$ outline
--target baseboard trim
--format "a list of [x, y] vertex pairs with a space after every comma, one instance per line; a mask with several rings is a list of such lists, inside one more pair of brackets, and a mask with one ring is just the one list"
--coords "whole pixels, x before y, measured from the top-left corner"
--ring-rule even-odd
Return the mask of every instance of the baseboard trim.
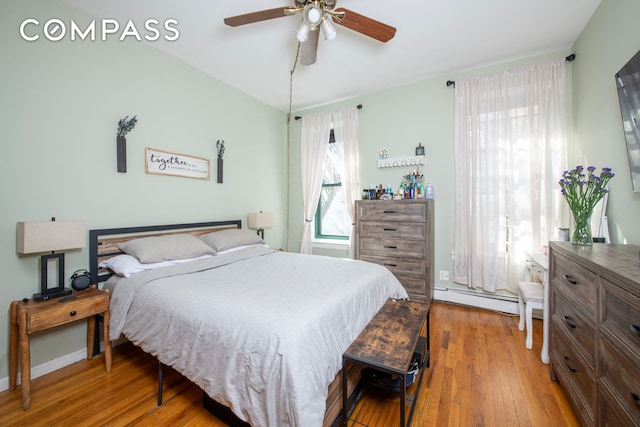
[[[86, 359], [87, 355], [87, 348], [81, 349], [36, 366], [32, 366], [31, 371], [31, 378], [32, 380], [82, 360]], [[0, 391], [4, 391], [9, 389], [9, 377], [7, 376], [0, 379]], [[17, 385], [21, 383], [19, 374], [18, 373]]]
[[[31, 366], [31, 380], [40, 377], [87, 358], [87, 349], [85, 348], [73, 352], [36, 366]], [[8, 375], [0, 379], [0, 392], [5, 391], [9, 389], [9, 378]], [[117, 340], [112, 342], [112, 348], [127, 341], [122, 337]], [[19, 370], [18, 372], [17, 384], [21, 385]], [[104, 347], [102, 340], [100, 343], [100, 349], [103, 353]]]

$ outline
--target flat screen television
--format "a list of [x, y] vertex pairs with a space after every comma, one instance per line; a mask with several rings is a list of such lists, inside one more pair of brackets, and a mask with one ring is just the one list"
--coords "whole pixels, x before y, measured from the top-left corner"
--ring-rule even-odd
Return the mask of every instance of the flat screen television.
[[622, 68], [616, 75], [616, 82], [626, 143], [633, 189], [634, 192], [640, 192], [640, 130], [638, 121], [640, 118], [640, 50]]

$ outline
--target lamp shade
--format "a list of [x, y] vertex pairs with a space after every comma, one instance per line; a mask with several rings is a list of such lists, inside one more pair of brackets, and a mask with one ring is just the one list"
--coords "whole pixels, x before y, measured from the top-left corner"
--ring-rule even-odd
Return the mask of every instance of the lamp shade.
[[297, 39], [302, 43], [306, 42], [308, 38], [310, 32], [310, 28], [307, 24], [303, 22], [300, 26], [296, 32]]
[[335, 39], [336, 35], [336, 30], [334, 26], [330, 21], [330, 18], [326, 17], [322, 19], [322, 22], [321, 27], [324, 34], [325, 40], [326, 40], [330, 41]]
[[21, 254], [30, 254], [81, 248], [86, 246], [86, 221], [38, 221], [34, 222], [17, 222], [17, 243], [16, 241], [17, 252]]
[[266, 213], [261, 212], [257, 213], [248, 213], [248, 228], [255, 229], [260, 229], [269, 228], [273, 226], [273, 213], [270, 212]]

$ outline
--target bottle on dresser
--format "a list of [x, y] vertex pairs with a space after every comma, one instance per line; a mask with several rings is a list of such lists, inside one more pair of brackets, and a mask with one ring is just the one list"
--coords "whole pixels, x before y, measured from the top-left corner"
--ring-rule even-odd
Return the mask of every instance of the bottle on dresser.
[[425, 190], [425, 198], [428, 199], [434, 199], [435, 195], [433, 185], [429, 182], [426, 187]]

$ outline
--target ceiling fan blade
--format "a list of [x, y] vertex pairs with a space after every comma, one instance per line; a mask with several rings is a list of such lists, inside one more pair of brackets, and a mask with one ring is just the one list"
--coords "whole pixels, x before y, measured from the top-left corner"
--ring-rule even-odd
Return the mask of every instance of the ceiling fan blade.
[[269, 9], [231, 17], [225, 18], [224, 21], [225, 24], [230, 26], [235, 27], [243, 25], [287, 16], [285, 12], [292, 8], [288, 7], [278, 7], [280, 8]]
[[395, 28], [352, 11], [343, 8], [339, 8], [334, 10], [337, 12], [344, 12], [345, 14], [343, 19], [339, 20], [334, 18], [333, 20], [340, 25], [382, 42], [386, 42], [390, 40], [394, 37], [397, 28]]
[[318, 42], [320, 33], [319, 28], [315, 30], [311, 31], [306, 42], [302, 43], [300, 63], [306, 66], [311, 65], [316, 63]]

